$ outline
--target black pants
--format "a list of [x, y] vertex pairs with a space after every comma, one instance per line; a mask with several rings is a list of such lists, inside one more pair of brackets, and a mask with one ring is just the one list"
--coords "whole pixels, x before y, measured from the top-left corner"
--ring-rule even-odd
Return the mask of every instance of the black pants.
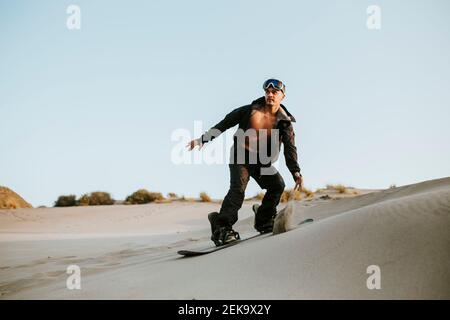
[[238, 218], [238, 211], [241, 207], [243, 203], [245, 195], [245, 190], [251, 176], [262, 189], [267, 189], [261, 205], [258, 210], [255, 221], [256, 225], [261, 225], [265, 223], [276, 214], [276, 208], [279, 203], [280, 199], [285, 187], [284, 181], [281, 175], [274, 169], [275, 173], [271, 175], [261, 175], [261, 165], [229, 164], [230, 174], [230, 188], [222, 204], [219, 214], [215, 220], [215, 227], [227, 226], [231, 226], [237, 222]]

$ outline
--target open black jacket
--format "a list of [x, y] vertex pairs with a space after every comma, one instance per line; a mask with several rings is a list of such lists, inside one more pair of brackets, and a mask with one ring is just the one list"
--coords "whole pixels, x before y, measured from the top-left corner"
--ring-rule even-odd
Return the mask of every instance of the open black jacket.
[[[284, 145], [284, 153], [286, 164], [295, 181], [296, 179], [295, 173], [300, 173], [300, 168], [298, 162], [297, 149], [295, 145], [295, 134], [291, 123], [296, 121], [283, 104], [281, 104], [281, 106], [276, 115], [277, 119], [275, 128], [279, 129], [279, 139]], [[259, 108], [265, 105], [265, 97], [264, 96], [255, 100], [250, 104], [235, 109], [226, 115], [224, 119], [215, 125], [201, 136], [199, 139], [202, 145], [212, 140], [217, 137], [217, 130], [222, 133], [238, 124], [239, 124], [239, 129], [245, 130], [249, 129], [249, 122], [252, 112], [255, 108]], [[236, 152], [236, 140], [234, 140], [233, 150]], [[281, 147], [281, 143], [279, 143], [280, 149]]]

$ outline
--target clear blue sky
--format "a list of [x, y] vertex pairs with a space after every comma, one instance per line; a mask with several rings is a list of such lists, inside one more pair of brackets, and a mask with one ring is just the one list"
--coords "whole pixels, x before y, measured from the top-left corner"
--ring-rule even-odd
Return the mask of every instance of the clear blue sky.
[[[226, 113], [263, 95], [261, 84], [268, 77], [278, 77], [287, 84], [287, 96], [284, 103], [297, 120], [295, 127], [300, 162], [306, 186], [314, 189], [329, 183], [338, 183], [365, 188], [385, 188], [392, 184], [402, 185], [450, 175], [450, 18], [450, 2], [445, 0], [371, 1], [358, 0], [326, 1], [206, 1], [80, 1], [22, 1], [0, 1], [0, 184], [11, 188], [35, 206], [51, 205], [60, 194], [80, 194], [98, 190], [108, 191], [118, 200], [140, 188], [196, 196], [203, 190], [215, 198], [223, 198], [229, 187], [228, 165], [176, 165], [171, 162], [171, 133], [180, 127], [193, 131], [194, 120], [203, 121], [206, 129], [221, 120]], [[68, 30], [66, 9], [71, 3], [81, 7], [81, 30]], [[368, 30], [366, 8], [374, 3], [381, 7], [381, 30]], [[294, 183], [281, 157], [280, 170], [289, 188]], [[252, 180], [245, 196], [251, 196], [260, 190]]]

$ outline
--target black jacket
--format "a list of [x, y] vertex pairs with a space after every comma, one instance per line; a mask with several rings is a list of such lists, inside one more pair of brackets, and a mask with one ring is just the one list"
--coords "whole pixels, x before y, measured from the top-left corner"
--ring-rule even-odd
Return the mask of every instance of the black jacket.
[[[281, 104], [281, 107], [278, 111], [276, 116], [277, 118], [275, 128], [279, 129], [279, 139], [284, 145], [284, 153], [286, 164], [294, 179], [296, 179], [295, 174], [300, 172], [300, 168], [298, 162], [297, 149], [295, 145], [295, 135], [291, 121], [292, 122], [296, 122], [295, 118], [291, 115], [284, 105]], [[202, 135], [199, 139], [200, 143], [204, 144], [212, 140], [218, 136], [217, 131], [219, 131], [219, 134], [236, 125], [239, 124], [239, 129], [246, 130], [249, 128], [249, 121], [253, 110], [265, 105], [265, 98], [264, 96], [255, 100], [250, 104], [235, 109], [225, 116], [225, 118]], [[236, 151], [236, 140], [235, 138], [233, 148], [235, 154]], [[281, 143], [278, 144], [281, 148]]]

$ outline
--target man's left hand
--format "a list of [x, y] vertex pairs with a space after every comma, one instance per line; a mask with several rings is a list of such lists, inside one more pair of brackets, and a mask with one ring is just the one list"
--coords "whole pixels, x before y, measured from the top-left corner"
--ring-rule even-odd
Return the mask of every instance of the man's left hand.
[[299, 191], [301, 191], [303, 186], [303, 180], [301, 175], [299, 175], [296, 177], [294, 190]]

